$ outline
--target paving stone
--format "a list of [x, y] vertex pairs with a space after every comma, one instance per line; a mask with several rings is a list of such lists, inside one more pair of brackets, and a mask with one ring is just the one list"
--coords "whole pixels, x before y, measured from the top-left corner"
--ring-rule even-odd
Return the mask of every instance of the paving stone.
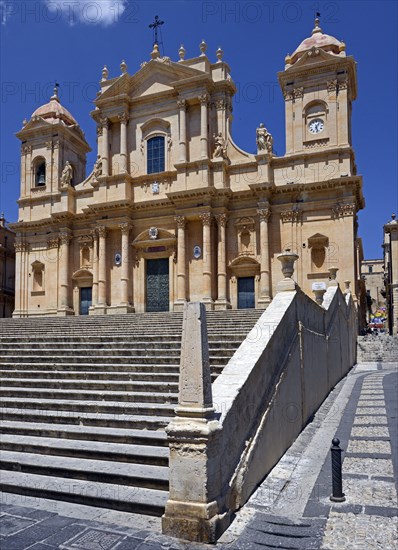
[[385, 415], [381, 415], [377, 416], [359, 416], [355, 417], [354, 421], [354, 425], [373, 425], [386, 426], [388, 425], [387, 418]]
[[356, 413], [358, 415], [385, 415], [385, 408], [383, 407], [358, 407]]
[[390, 454], [391, 456], [391, 444], [387, 441], [381, 441], [359, 440], [351, 440], [348, 445], [347, 452], [352, 453], [366, 453], [371, 454], [375, 453]]
[[361, 458], [357, 458], [345, 457], [343, 464], [343, 477], [345, 473], [363, 473], [364, 471], [370, 475], [374, 475], [393, 476], [393, 466], [391, 460], [383, 459]]
[[353, 426], [351, 433], [351, 436], [356, 437], [389, 437], [389, 432], [388, 427], [363, 426]]
[[72, 539], [77, 535], [81, 533], [86, 530], [86, 526], [82, 524], [78, 525], [73, 524], [64, 528], [60, 531], [45, 539], [45, 543], [51, 545], [57, 546], [68, 541]]
[[115, 548], [117, 543], [123, 540], [124, 536], [111, 533], [107, 533], [106, 531], [102, 531], [91, 529], [87, 529], [85, 532], [79, 535], [68, 543], [68, 546], [81, 550], [111, 550]]
[[0, 532], [2, 536], [7, 536], [12, 535], [16, 533], [34, 525], [36, 523], [33, 521], [28, 519], [4, 514], [1, 518], [0, 528]]
[[397, 505], [397, 494], [394, 483], [385, 482], [379, 480], [375, 481], [367, 479], [354, 479], [346, 476], [343, 481], [343, 490], [346, 496], [348, 504], [353, 504], [368, 505], [395, 508]]
[[396, 518], [389, 518], [378, 516], [343, 514], [332, 511], [328, 520], [321, 548], [327, 550], [396, 550], [398, 541]]

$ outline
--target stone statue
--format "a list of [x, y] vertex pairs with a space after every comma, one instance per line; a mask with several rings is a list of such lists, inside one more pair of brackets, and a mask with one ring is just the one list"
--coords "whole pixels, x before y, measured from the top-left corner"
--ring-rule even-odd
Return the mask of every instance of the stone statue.
[[224, 140], [220, 131], [218, 134], [213, 136], [215, 141], [215, 147], [214, 156], [220, 158], [226, 158], [226, 149]]
[[95, 179], [102, 175], [102, 159], [100, 155], [99, 156], [98, 154], [97, 159], [94, 165], [93, 174]]
[[66, 161], [66, 163], [62, 172], [61, 177], [61, 185], [62, 187], [71, 185], [72, 184], [73, 174], [73, 168], [69, 161]]
[[258, 151], [266, 150], [268, 153], [272, 153], [273, 147], [273, 140], [272, 135], [268, 132], [263, 123], [260, 123], [259, 127], [256, 130], [256, 140]]

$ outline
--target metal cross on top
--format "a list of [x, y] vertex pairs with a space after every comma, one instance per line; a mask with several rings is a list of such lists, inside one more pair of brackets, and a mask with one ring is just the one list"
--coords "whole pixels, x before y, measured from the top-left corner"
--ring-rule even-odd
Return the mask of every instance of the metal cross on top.
[[158, 14], [157, 16], [156, 14], [154, 23], [150, 24], [149, 27], [150, 28], [154, 30], [154, 44], [155, 44], [159, 45], [158, 38], [158, 28], [164, 24], [164, 21], [159, 20]]

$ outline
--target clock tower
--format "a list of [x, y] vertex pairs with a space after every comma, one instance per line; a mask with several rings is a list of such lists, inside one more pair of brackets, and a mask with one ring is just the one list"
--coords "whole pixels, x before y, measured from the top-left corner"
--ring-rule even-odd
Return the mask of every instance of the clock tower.
[[286, 155], [298, 154], [310, 151], [351, 147], [351, 106], [357, 92], [356, 64], [352, 56], [346, 56], [344, 43], [329, 35], [323, 33], [319, 25], [319, 19], [316, 19], [314, 28], [310, 37], [303, 40], [292, 55], [287, 55], [285, 59], [285, 70], [277, 75], [285, 98], [286, 130]]

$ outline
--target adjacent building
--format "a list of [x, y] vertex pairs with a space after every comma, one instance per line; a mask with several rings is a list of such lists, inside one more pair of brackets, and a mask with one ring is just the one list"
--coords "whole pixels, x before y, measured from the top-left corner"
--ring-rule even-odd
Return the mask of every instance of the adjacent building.
[[16, 303], [14, 316], [101, 314], [181, 310], [185, 300], [204, 302], [207, 309], [267, 307], [275, 293], [281, 270], [276, 255], [287, 248], [299, 254], [295, 275], [301, 288], [311, 296], [313, 282], [328, 282], [330, 268], [338, 268], [338, 281], [350, 281], [354, 298], [359, 301], [361, 284], [357, 212], [364, 207], [361, 176], [357, 172], [352, 141], [352, 106], [357, 94], [356, 62], [346, 54], [346, 44], [322, 32], [317, 19], [312, 33], [285, 59], [285, 68], [278, 75], [286, 116], [286, 155], [274, 154], [272, 134], [261, 122], [252, 131], [256, 154], [242, 150], [232, 138], [232, 102], [236, 90], [232, 73], [221, 49], [210, 55], [203, 40], [195, 57], [189, 59], [181, 45], [177, 61], [160, 55], [157, 45], [136, 74], [130, 74], [123, 60], [118, 76], [112, 77], [104, 66], [100, 88], [91, 114], [97, 126], [97, 160], [91, 173], [86, 178], [86, 154], [91, 150], [77, 121], [59, 100], [57, 88], [48, 103], [37, 109], [16, 136], [21, 140], [21, 186], [18, 222], [12, 225], [16, 233]]
[[383, 244], [384, 256], [384, 271], [386, 295], [386, 303], [388, 315], [388, 329], [390, 334], [394, 335], [398, 335], [398, 224], [395, 213], [388, 223], [384, 225], [384, 240]]
[[15, 253], [14, 242], [15, 234], [6, 225], [4, 214], [0, 214], [0, 219], [0, 317], [3, 318], [12, 316], [14, 310], [15, 294]]

